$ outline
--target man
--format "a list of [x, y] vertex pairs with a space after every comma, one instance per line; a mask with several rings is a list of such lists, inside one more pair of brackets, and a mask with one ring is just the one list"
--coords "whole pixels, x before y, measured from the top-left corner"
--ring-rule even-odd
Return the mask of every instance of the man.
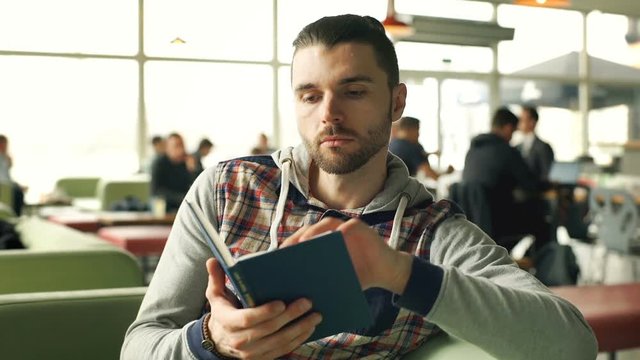
[[[470, 147], [466, 156], [462, 179], [464, 183], [481, 184], [485, 190], [491, 219], [492, 235], [496, 241], [509, 249], [515, 244], [504, 238], [511, 236], [531, 234], [536, 237], [536, 246], [540, 247], [549, 240], [549, 229], [545, 222], [543, 211], [538, 198], [541, 184], [531, 172], [518, 151], [509, 145], [518, 124], [518, 119], [508, 108], [501, 108], [496, 111], [492, 120], [491, 133], [481, 134], [472, 139]], [[517, 192], [523, 195], [517, 199], [513, 196]]]
[[21, 215], [24, 204], [24, 191], [22, 186], [12, 180], [10, 173], [10, 169], [12, 166], [12, 159], [8, 151], [9, 142], [7, 136], [0, 134], [0, 183], [5, 183], [10, 185], [12, 193], [12, 198], [13, 202], [12, 207], [16, 215]]
[[[389, 151], [400, 158], [408, 168], [410, 176], [416, 176], [418, 172], [422, 172], [427, 177], [437, 180], [441, 174], [432, 169], [429, 163], [428, 154], [419, 142], [420, 128], [419, 130], [420, 123], [418, 119], [411, 117], [402, 117], [397, 123], [397, 128], [394, 135], [391, 139], [389, 146]], [[449, 166], [447, 173], [453, 172], [453, 168]]]
[[209, 155], [213, 148], [213, 144], [208, 138], [203, 138], [199, 143], [197, 150], [191, 155], [195, 164], [195, 168], [194, 173], [197, 177], [204, 169], [204, 167], [202, 163], [202, 159]]
[[151, 142], [153, 153], [145, 160], [140, 172], [150, 174], [152, 166], [155, 160], [165, 154], [166, 150], [166, 140], [162, 136], [156, 135], [152, 137]]
[[521, 153], [532, 173], [542, 181], [548, 180], [548, 176], [554, 159], [554, 153], [550, 145], [539, 138], [535, 132], [539, 117], [537, 109], [532, 106], [523, 106], [521, 112], [519, 120], [518, 128], [523, 134], [523, 142], [516, 147]]
[[[596, 343], [590, 330], [576, 308], [554, 296], [527, 273], [518, 269], [500, 247], [467, 221], [446, 201], [434, 204], [430, 194], [410, 175], [400, 160], [387, 154], [391, 123], [403, 114], [407, 87], [399, 82], [396, 54], [380, 23], [371, 17], [346, 15], [323, 18], [305, 27], [294, 41], [292, 79], [298, 128], [305, 145], [281, 150], [270, 156], [225, 161], [201, 175], [186, 197], [202, 209], [236, 256], [300, 242], [328, 230], [341, 231], [375, 319], [372, 327], [304, 344], [323, 315], [308, 311], [314, 306], [304, 298], [285, 304], [278, 300], [252, 308], [239, 309], [225, 287], [224, 273], [216, 262], [187, 210], [181, 209], [138, 316], [127, 332], [122, 353], [122, 359], [196, 358], [205, 359], [247, 358], [264, 359], [397, 358], [417, 348], [434, 333], [435, 326], [477, 345], [502, 359], [541, 358], [585, 359], [595, 357]], [[214, 347], [209, 351], [202, 347], [202, 341]], [[352, 218], [346, 222], [335, 217]]]
[[184, 143], [180, 134], [173, 133], [168, 136], [166, 146], [166, 153], [156, 158], [152, 164], [151, 179], [151, 195], [157, 197], [164, 198], [166, 203], [166, 210], [170, 212], [177, 210], [194, 180], [196, 176], [196, 165], [194, 159], [186, 154]]
[[269, 145], [269, 140], [266, 134], [262, 133], [260, 133], [258, 137], [258, 142], [256, 146], [251, 150], [251, 155], [269, 155], [275, 151], [275, 149], [271, 148]]

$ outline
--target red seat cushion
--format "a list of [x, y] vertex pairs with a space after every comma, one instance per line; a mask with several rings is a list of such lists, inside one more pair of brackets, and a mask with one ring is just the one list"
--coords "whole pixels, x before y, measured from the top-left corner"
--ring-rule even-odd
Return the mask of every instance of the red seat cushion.
[[164, 248], [172, 226], [156, 225], [141, 225], [139, 226], [119, 226], [103, 227], [98, 231], [98, 235], [102, 238], [136, 255], [141, 255], [160, 254]]
[[556, 294], [574, 304], [582, 313], [592, 328], [598, 341], [600, 351], [607, 352], [640, 347], [640, 282], [631, 284], [587, 286], [571, 287], [557, 287], [550, 289]]

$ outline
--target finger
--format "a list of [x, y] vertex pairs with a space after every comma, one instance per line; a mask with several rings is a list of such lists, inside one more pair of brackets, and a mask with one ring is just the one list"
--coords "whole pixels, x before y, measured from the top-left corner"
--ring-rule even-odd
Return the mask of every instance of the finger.
[[[286, 309], [285, 304], [281, 301], [273, 301], [253, 308], [233, 309], [235, 311], [223, 311], [216, 314], [216, 318], [225, 328], [237, 332], [244, 330], [251, 329], [257, 326], [280, 316]], [[253, 335], [250, 337], [255, 338], [260, 335]], [[213, 311], [213, 303], [212, 306], [212, 317], [214, 316]], [[237, 334], [240, 336], [245, 336], [242, 334]]]
[[218, 262], [215, 258], [209, 258], [206, 262], [207, 271], [209, 275], [208, 280], [208, 288], [210, 288], [213, 294], [217, 296], [223, 296], [225, 292], [225, 274]]
[[328, 217], [323, 219], [319, 222], [310, 226], [304, 233], [300, 235], [298, 242], [306, 241], [316, 236], [326, 232], [335, 230], [344, 223], [344, 221], [333, 217]]
[[275, 333], [256, 342], [252, 349], [257, 354], [267, 354], [272, 353], [276, 356], [265, 356], [265, 358], [272, 358], [280, 356], [289, 352], [297, 347], [310, 337], [315, 328], [322, 320], [322, 316], [318, 313], [312, 313], [292, 323]]
[[311, 225], [307, 224], [298, 229], [295, 233], [288, 237], [280, 246], [281, 247], [285, 247], [293, 245], [298, 243], [300, 238], [307, 230]]
[[237, 333], [238, 337], [237, 339], [241, 342], [238, 349], [243, 348], [247, 345], [255, 341], [266, 337], [279, 331], [288, 324], [300, 318], [312, 308], [312, 303], [308, 300], [303, 298], [295, 301], [287, 306], [286, 310], [278, 316], [263, 322], [245, 330]]

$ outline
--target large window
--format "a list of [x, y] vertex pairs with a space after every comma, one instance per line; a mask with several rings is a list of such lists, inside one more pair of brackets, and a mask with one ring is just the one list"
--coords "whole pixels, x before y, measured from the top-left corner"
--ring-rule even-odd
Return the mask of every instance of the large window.
[[583, 16], [579, 12], [573, 11], [510, 5], [500, 5], [498, 9], [498, 22], [501, 26], [515, 29], [514, 41], [504, 41], [499, 44], [499, 70], [504, 73], [511, 73], [537, 65], [549, 60], [555, 59], [572, 52], [579, 51], [582, 47], [583, 32], [582, 28]]
[[138, 48], [137, 27], [138, 10], [137, 1], [125, 0], [94, 0], [90, 1], [78, 0], [22, 0], [18, 1], [0, 0], [0, 50], [30, 51], [64, 53], [107, 54], [128, 55], [135, 54]]
[[215, 145], [211, 157], [215, 159], [222, 159], [249, 154], [260, 132], [270, 134], [273, 127], [273, 111], [272, 102], [273, 96], [271, 67], [264, 65], [248, 65], [154, 61], [146, 65], [146, 95], [148, 126], [149, 133], [165, 135], [174, 131], [180, 132], [185, 138], [186, 145], [193, 151], [201, 138], [208, 137]]
[[15, 180], [30, 187], [31, 200], [36, 200], [40, 194], [51, 190], [55, 179], [65, 176], [113, 176], [130, 174], [136, 171], [138, 166], [136, 151], [137, 67], [135, 62], [127, 60], [72, 59], [39, 57], [3, 56], [0, 60], [0, 97], [2, 101], [0, 108], [0, 119], [4, 119], [1, 132], [6, 133], [10, 141], [10, 151], [14, 159], [12, 173]]
[[145, 1], [145, 53], [150, 56], [160, 56], [173, 57], [268, 61], [272, 58], [273, 36], [273, 6], [271, 1], [240, 0], [228, 1], [188, 0], [174, 0], [170, 1]]

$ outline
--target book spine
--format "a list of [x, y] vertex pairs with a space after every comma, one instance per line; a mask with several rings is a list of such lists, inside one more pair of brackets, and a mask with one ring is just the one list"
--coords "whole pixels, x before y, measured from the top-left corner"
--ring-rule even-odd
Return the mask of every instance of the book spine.
[[255, 302], [253, 297], [244, 279], [238, 266], [237, 265], [230, 269], [231, 277], [230, 279], [237, 291], [239, 296], [240, 301], [245, 308], [250, 307], [255, 307]]

